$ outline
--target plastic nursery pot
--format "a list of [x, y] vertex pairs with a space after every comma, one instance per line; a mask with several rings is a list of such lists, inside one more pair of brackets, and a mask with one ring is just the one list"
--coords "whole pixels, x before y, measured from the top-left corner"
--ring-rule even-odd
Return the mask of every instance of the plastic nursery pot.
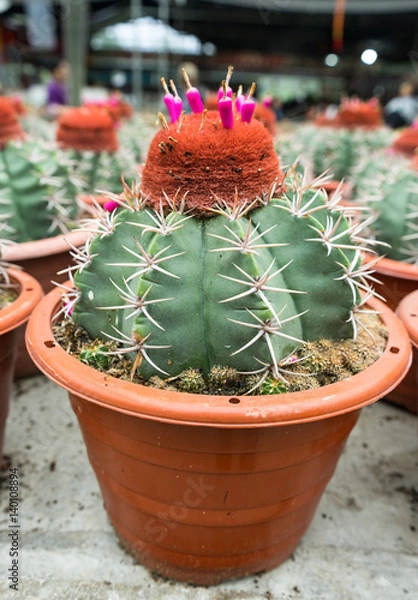
[[[68, 274], [57, 275], [57, 273], [72, 264], [72, 259], [69, 254], [70, 248], [69, 243], [76, 247], [83, 246], [88, 236], [88, 231], [75, 231], [64, 234], [39, 240], [15, 244], [6, 246], [3, 251], [3, 259], [21, 267], [41, 284], [44, 293], [48, 293], [54, 287], [52, 280], [61, 283], [68, 278]], [[25, 345], [25, 324], [23, 324], [18, 333], [18, 356], [15, 367], [15, 377], [23, 377], [35, 374], [39, 372], [37, 368], [27, 353]]]
[[33, 277], [22, 271], [11, 269], [8, 272], [12, 281], [19, 286], [19, 295], [13, 303], [0, 311], [0, 463], [2, 453], [6, 420], [9, 408], [9, 402], [14, 370], [14, 364], [17, 353], [17, 346], [18, 338], [17, 333], [20, 326], [27, 321], [32, 311], [41, 298], [43, 294], [41, 286]]
[[418, 415], [418, 289], [403, 298], [397, 308], [396, 312], [403, 322], [409, 334], [413, 349], [413, 360], [412, 365], [406, 377], [392, 393], [388, 395], [389, 399], [413, 413]]
[[381, 258], [374, 268], [376, 278], [384, 285], [375, 287], [379, 293], [384, 297], [389, 307], [394, 310], [405, 296], [417, 289], [418, 285], [418, 267], [404, 262], [386, 258]]
[[390, 331], [386, 351], [371, 367], [347, 380], [320, 389], [283, 395], [243, 397], [209, 396], [163, 391], [116, 379], [87, 366], [65, 352], [54, 339], [51, 322], [60, 305], [60, 292], [56, 290], [47, 295], [34, 312], [27, 329], [27, 344], [30, 355], [44, 373], [67, 392], [83, 433], [89, 458], [99, 483], [108, 515], [121, 541], [140, 563], [166, 577], [202, 585], [212, 585], [220, 581], [274, 568], [290, 555], [309, 526], [320, 498], [333, 473], [346, 440], [357, 420], [362, 407], [381, 398], [403, 378], [410, 364], [411, 352], [409, 337], [401, 321], [380, 301], [372, 301], [372, 306], [380, 311]]

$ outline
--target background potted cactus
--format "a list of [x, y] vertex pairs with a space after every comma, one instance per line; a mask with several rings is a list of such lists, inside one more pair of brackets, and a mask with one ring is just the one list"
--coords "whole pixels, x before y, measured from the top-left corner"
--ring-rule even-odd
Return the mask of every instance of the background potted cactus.
[[[413, 348], [413, 360], [411, 368], [405, 378], [400, 385], [396, 397], [401, 404], [413, 413], [418, 414], [418, 288], [416, 290], [408, 294], [402, 299], [397, 307], [396, 312], [403, 322], [409, 334]], [[402, 402], [399, 400], [402, 396]]]
[[[368, 159], [357, 172], [356, 198], [371, 214], [367, 234], [371, 242], [379, 240], [376, 249], [382, 257], [375, 263], [376, 277], [381, 283], [380, 292], [390, 307], [395, 310], [403, 299], [418, 289], [418, 212], [417, 208], [418, 188], [418, 172], [412, 168], [409, 161], [401, 156], [382, 154]], [[405, 408], [416, 410], [416, 401], [418, 390], [415, 378], [416, 364], [414, 364], [408, 377], [386, 397], [391, 401]]]
[[[2, 221], [2, 237], [13, 243], [6, 246], [3, 251], [4, 259], [20, 266], [40, 282], [45, 292], [49, 291], [53, 285], [51, 280], [64, 281], [56, 272], [68, 267], [71, 260], [69, 253], [71, 244], [74, 248], [84, 244], [88, 236], [86, 232], [70, 231], [78, 226], [76, 220], [82, 211], [77, 202], [80, 185], [71, 162], [68, 157], [52, 143], [41, 140], [26, 137], [10, 105], [5, 99], [0, 104], [0, 217]], [[27, 375], [36, 371], [25, 350], [23, 329], [21, 333], [20, 354], [17, 364], [17, 376]]]
[[[362, 407], [380, 398], [404, 376], [411, 358], [408, 337], [398, 318], [373, 296], [367, 267], [361, 265], [361, 227], [347, 220], [337, 198], [331, 199], [293, 172], [284, 180], [269, 132], [252, 118], [255, 102], [246, 96], [244, 110], [237, 111], [225, 85], [218, 112], [204, 112], [198, 90], [190, 86], [187, 96], [194, 114], [182, 117], [171, 111], [171, 125], [160, 115], [162, 128], [152, 140], [140, 185], [114, 197], [111, 212], [99, 214], [97, 234], [80, 257], [73, 283], [65, 284], [62, 305], [60, 288], [50, 293], [32, 317], [26, 338], [29, 351], [41, 370], [69, 392], [111, 520], [123, 544], [144, 564], [163, 575], [202, 585], [275, 567], [291, 553], [311, 521], [316, 506]], [[324, 367], [324, 347], [341, 338], [351, 341], [364, 325], [364, 313], [378, 309], [390, 331], [387, 342], [372, 341], [370, 348], [381, 357], [361, 373], [356, 359], [339, 362], [344, 379], [320, 388], [319, 380], [334, 360]], [[303, 358], [298, 349], [327, 337], [314, 361], [309, 350]], [[298, 373], [308, 361], [316, 363], [315, 376]], [[68, 353], [58, 344], [62, 339], [82, 360]], [[67, 317], [52, 329], [59, 311]], [[116, 377], [125, 362], [129, 374]]]
[[372, 98], [367, 101], [362, 101], [357, 98], [343, 98], [336, 114], [330, 117], [325, 114], [320, 114], [315, 120], [315, 124], [320, 127], [324, 126], [328, 127], [347, 128], [377, 128], [383, 126], [382, 112], [380, 104], [376, 98]]
[[[99, 191], [114, 192], [120, 191], [122, 175], [130, 179], [135, 176], [138, 163], [138, 147], [127, 143], [121, 146], [118, 139], [116, 117], [120, 114], [112, 112], [104, 105], [86, 105], [66, 110], [59, 118], [56, 135], [57, 143], [67, 154], [73, 162], [77, 175], [83, 183], [84, 200], [88, 202], [88, 196], [94, 196], [100, 201], [105, 201], [105, 197]], [[124, 133], [125, 142], [130, 138]]]
[[379, 150], [387, 147], [393, 139], [393, 131], [383, 127], [371, 129], [358, 127], [346, 128], [320, 127], [310, 124], [301, 126], [289, 136], [279, 140], [278, 150], [282, 160], [286, 164], [291, 164], [298, 159], [300, 171], [307, 169], [314, 176], [318, 176], [328, 171], [332, 178], [332, 185], [328, 182], [325, 186], [328, 191], [333, 191], [343, 179], [345, 183], [345, 197], [351, 197], [356, 172], [370, 156], [375, 154]]
[[28, 320], [30, 314], [43, 295], [42, 289], [39, 283], [31, 276], [2, 260], [3, 241], [0, 241], [0, 464], [2, 460], [2, 454], [6, 421], [9, 408], [9, 403], [14, 371], [14, 365], [17, 354], [18, 341], [17, 332], [19, 327]]
[[398, 152], [408, 157], [413, 157], [416, 153], [418, 146], [418, 121], [415, 121], [410, 127], [406, 128], [399, 133], [393, 141], [392, 148], [395, 152]]

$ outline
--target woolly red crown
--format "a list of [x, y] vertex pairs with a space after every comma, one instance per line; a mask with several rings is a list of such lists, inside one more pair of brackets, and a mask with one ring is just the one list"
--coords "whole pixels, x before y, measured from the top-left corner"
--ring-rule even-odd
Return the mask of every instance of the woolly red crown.
[[413, 156], [418, 148], [418, 127], [410, 127], [401, 132], [397, 138], [393, 142], [392, 146], [394, 150], [403, 154], [407, 156]]
[[383, 125], [381, 110], [380, 106], [375, 102], [370, 101], [366, 102], [344, 100], [341, 105], [335, 118], [329, 118], [323, 114], [318, 116], [315, 120], [315, 124], [319, 126], [327, 126], [341, 128], [358, 128], [356, 127], [372, 128], [379, 127]]
[[70, 109], [64, 112], [59, 118], [56, 138], [61, 147], [68, 149], [73, 149], [79, 151], [88, 151], [99, 152], [103, 151], [114, 152], [118, 149], [118, 141], [112, 117], [107, 110], [101, 107], [91, 106], [83, 106]]
[[7, 97], [0, 97], [0, 148], [4, 147], [9, 141], [23, 138], [25, 134], [17, 118], [16, 111], [12, 100]]
[[338, 113], [337, 121], [340, 126], [347, 127], [365, 127], [372, 128], [381, 126], [382, 124], [381, 110], [378, 106], [374, 106], [367, 103], [360, 103], [355, 107], [345, 106], [347, 107], [341, 107]]
[[155, 205], [167, 205], [167, 197], [171, 200], [186, 193], [185, 203], [187, 208], [198, 214], [204, 212], [222, 202], [232, 206], [237, 204], [248, 204], [257, 198], [261, 198], [268, 193], [272, 183], [282, 184], [283, 176], [270, 134], [260, 122], [253, 120], [248, 124], [236, 118], [232, 129], [226, 129], [222, 127], [218, 112], [208, 111], [203, 121], [202, 114], [191, 114], [159, 131], [152, 140], [142, 176], [141, 188], [144, 195]]

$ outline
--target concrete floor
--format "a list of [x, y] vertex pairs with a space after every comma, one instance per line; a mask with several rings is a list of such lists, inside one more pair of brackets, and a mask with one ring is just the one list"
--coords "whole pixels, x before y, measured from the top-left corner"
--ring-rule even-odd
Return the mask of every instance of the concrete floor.
[[105, 514], [94, 475], [88, 463], [78, 427], [65, 393], [41, 374], [15, 383], [7, 428], [5, 452], [12, 467], [17, 467], [20, 478], [20, 580], [18, 592], [8, 588], [7, 573], [10, 563], [8, 471], [3, 472], [0, 506], [0, 595], [1, 599], [90, 600], [370, 600], [405, 600], [418, 598], [418, 418], [381, 401], [363, 410], [359, 423], [352, 433], [333, 479], [320, 504], [313, 523], [292, 558], [270, 573], [225, 583], [213, 588], [200, 588], [162, 580], [139, 565], [120, 547]]

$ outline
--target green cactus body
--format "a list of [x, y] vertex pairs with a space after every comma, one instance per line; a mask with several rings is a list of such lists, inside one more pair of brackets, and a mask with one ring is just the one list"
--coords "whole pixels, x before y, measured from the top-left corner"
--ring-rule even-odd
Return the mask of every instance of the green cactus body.
[[399, 155], [391, 155], [389, 159], [387, 153], [376, 153], [371, 156], [364, 156], [364, 161], [359, 165], [353, 178], [354, 197], [359, 204], [367, 209], [373, 215], [367, 233], [371, 240], [378, 240], [381, 246], [379, 250], [389, 258], [418, 265], [418, 215], [417, 206], [418, 184], [418, 175], [410, 166], [410, 161]]
[[384, 249], [385, 255], [391, 259], [418, 264], [418, 213], [417, 206], [418, 184], [418, 175], [410, 170], [393, 183], [382, 187], [380, 200], [373, 205], [377, 213], [377, 217], [373, 224], [373, 235], [382, 242], [388, 244], [388, 248]]
[[336, 211], [331, 211], [324, 196], [318, 191], [308, 190], [302, 194], [299, 190], [270, 201], [266, 206], [236, 215], [230, 213], [208, 218], [198, 218], [171, 212], [165, 217], [149, 208], [118, 211], [110, 233], [95, 238], [90, 247], [90, 262], [76, 273], [75, 282], [79, 296], [72, 314], [74, 321], [86, 329], [92, 338], [121, 340], [127, 350], [141, 354], [139, 374], [146, 379], [161, 372], [174, 376], [190, 367], [200, 368], [206, 375], [214, 365], [224, 365], [246, 372], [280, 364], [301, 342], [325, 336], [334, 339], [353, 336], [353, 312], [360, 300], [355, 281], [355, 271], [359, 265], [359, 256], [350, 237], [349, 222]]
[[352, 176], [364, 153], [370, 154], [390, 144], [393, 133], [383, 128], [370, 130], [352, 129], [338, 129], [326, 127], [301, 126], [279, 149], [281, 157], [287, 165], [293, 163], [298, 156], [302, 167], [308, 167], [312, 172], [312, 176], [319, 176], [328, 170], [334, 179], [339, 180], [343, 179], [347, 180]]
[[126, 148], [122, 147], [114, 152], [97, 152], [87, 151], [81, 152], [69, 151], [70, 158], [74, 163], [76, 173], [83, 185], [84, 192], [93, 194], [101, 191], [105, 191], [109, 193], [116, 193], [120, 192], [121, 186], [121, 177], [130, 180], [135, 177], [138, 166], [133, 152]]
[[66, 163], [59, 151], [30, 142], [20, 144], [11, 142], [0, 151], [0, 214], [4, 224], [3, 237], [18, 242], [22, 242], [50, 237], [66, 231], [70, 221], [76, 217], [78, 210], [76, 201], [77, 187], [72, 180], [70, 167]]

